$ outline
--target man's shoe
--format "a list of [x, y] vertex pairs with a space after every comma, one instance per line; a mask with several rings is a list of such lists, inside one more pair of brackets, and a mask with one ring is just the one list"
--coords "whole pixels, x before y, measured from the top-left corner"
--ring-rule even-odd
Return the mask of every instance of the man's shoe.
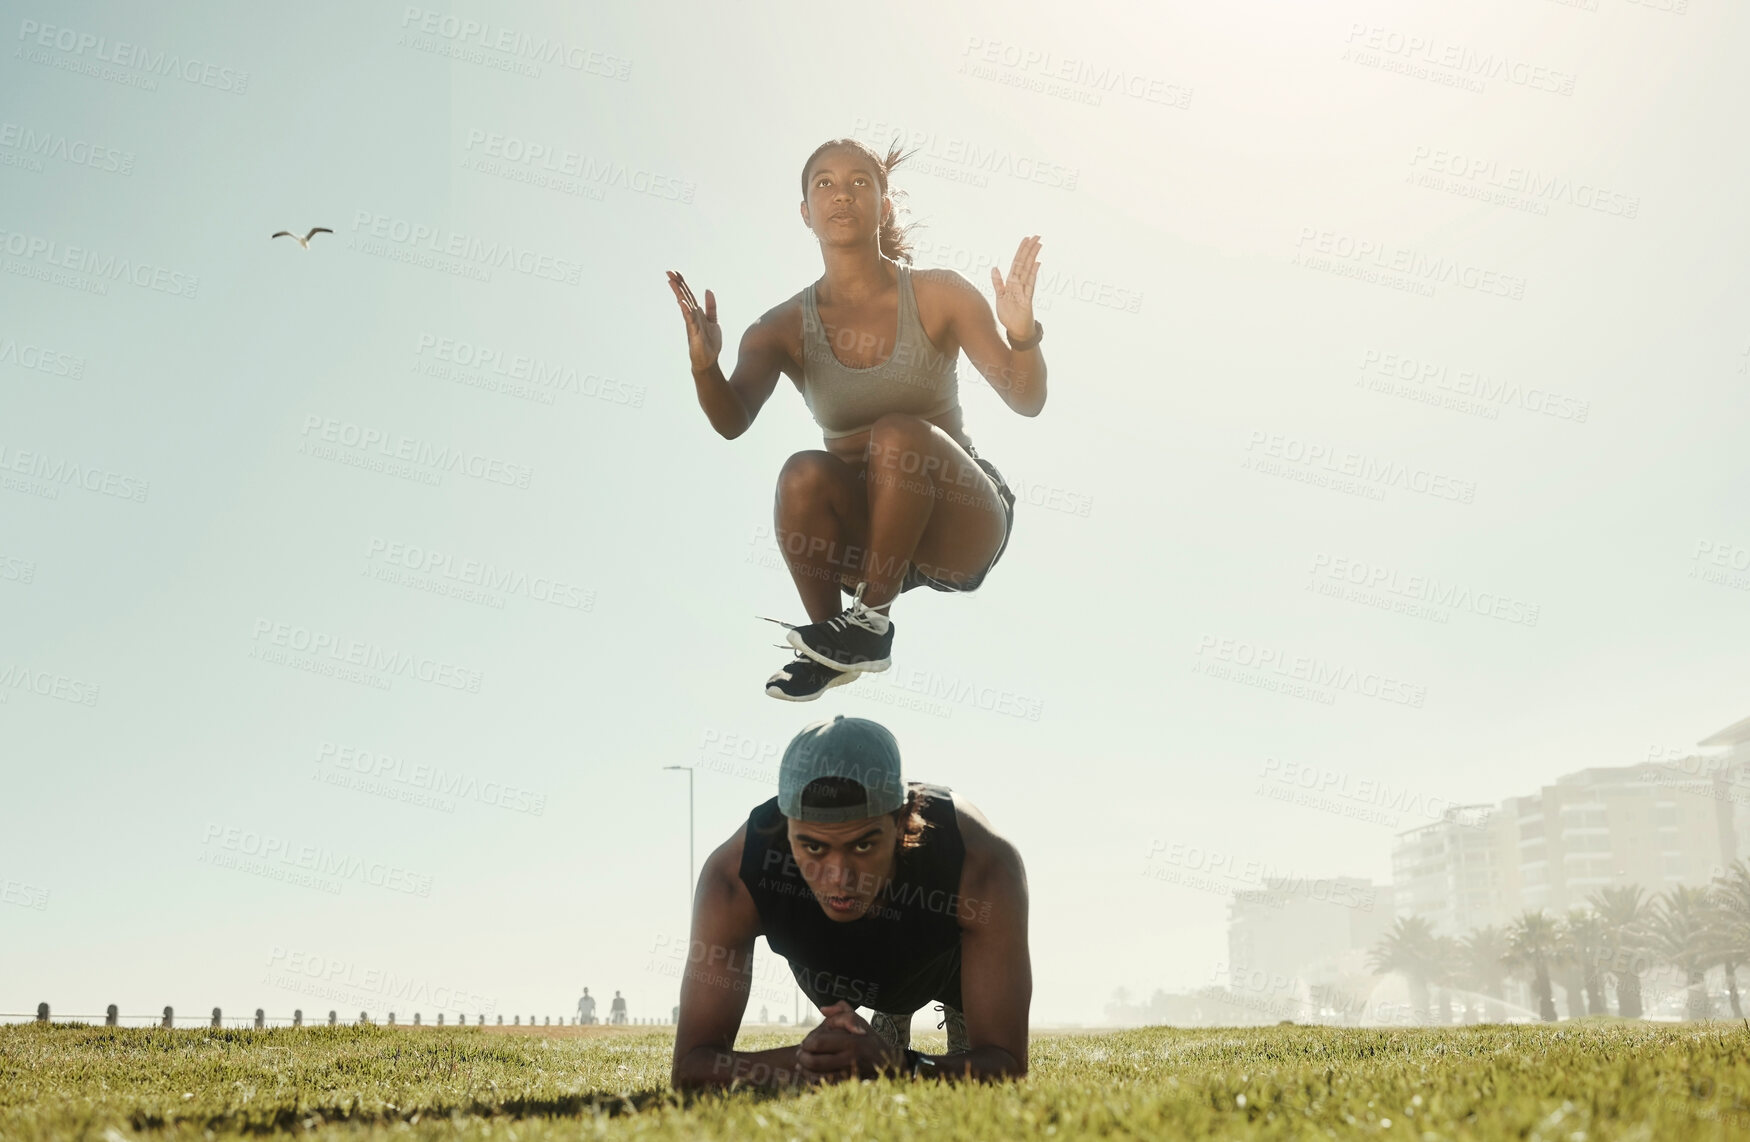
[[798, 652], [791, 663], [770, 678], [766, 684], [766, 694], [787, 701], [812, 701], [826, 690], [856, 680], [857, 674], [821, 664]]
[[801, 653], [823, 665], [847, 672], [882, 671], [889, 668], [895, 626], [888, 617], [864, 606], [861, 600], [864, 584], [859, 584], [851, 605], [839, 615], [821, 622], [791, 628], [787, 635], [788, 643]]

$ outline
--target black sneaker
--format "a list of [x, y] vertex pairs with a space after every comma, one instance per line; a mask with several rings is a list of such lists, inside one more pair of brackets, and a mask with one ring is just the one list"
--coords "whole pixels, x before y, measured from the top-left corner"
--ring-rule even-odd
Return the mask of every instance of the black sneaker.
[[856, 680], [857, 674], [821, 664], [798, 652], [791, 663], [770, 678], [766, 684], [766, 694], [787, 701], [812, 701], [826, 690]]
[[890, 666], [895, 625], [885, 616], [864, 606], [861, 600], [864, 584], [859, 584], [850, 607], [839, 615], [821, 622], [790, 628], [787, 637], [790, 646], [819, 663], [845, 672], [884, 671]]

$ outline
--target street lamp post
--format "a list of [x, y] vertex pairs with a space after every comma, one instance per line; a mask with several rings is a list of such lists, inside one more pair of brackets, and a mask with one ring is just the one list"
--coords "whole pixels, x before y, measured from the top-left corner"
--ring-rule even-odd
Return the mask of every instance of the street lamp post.
[[694, 766], [672, 765], [661, 767], [665, 770], [684, 770], [688, 776], [689, 802], [689, 902], [691, 903], [696, 892], [696, 877], [694, 859], [694, 783], [693, 778]]

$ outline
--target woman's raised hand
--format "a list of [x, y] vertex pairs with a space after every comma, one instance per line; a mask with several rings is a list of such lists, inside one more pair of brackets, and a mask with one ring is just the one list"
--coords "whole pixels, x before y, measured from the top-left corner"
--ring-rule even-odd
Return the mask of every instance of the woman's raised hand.
[[991, 278], [995, 295], [995, 317], [1012, 339], [1027, 340], [1032, 338], [1035, 326], [1033, 310], [1033, 289], [1038, 270], [1038, 252], [1042, 243], [1038, 235], [1022, 239], [1017, 250], [1006, 283], [997, 267], [991, 266]]
[[717, 362], [723, 343], [722, 329], [717, 321], [716, 304], [713, 292], [707, 288], [705, 295], [705, 303], [702, 308], [682, 275], [675, 271], [668, 271], [667, 276], [686, 324], [691, 365], [695, 372], [706, 370]]

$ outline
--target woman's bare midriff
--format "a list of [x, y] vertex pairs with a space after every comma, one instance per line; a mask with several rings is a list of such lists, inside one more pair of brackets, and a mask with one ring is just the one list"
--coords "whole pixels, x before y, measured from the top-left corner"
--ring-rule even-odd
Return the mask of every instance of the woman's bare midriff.
[[[854, 468], [865, 467], [870, 433], [866, 431], [849, 436], [823, 439], [825, 449]], [[957, 409], [937, 417], [927, 418], [928, 422], [940, 428], [962, 448], [970, 452], [971, 442], [964, 432], [961, 413]]]

